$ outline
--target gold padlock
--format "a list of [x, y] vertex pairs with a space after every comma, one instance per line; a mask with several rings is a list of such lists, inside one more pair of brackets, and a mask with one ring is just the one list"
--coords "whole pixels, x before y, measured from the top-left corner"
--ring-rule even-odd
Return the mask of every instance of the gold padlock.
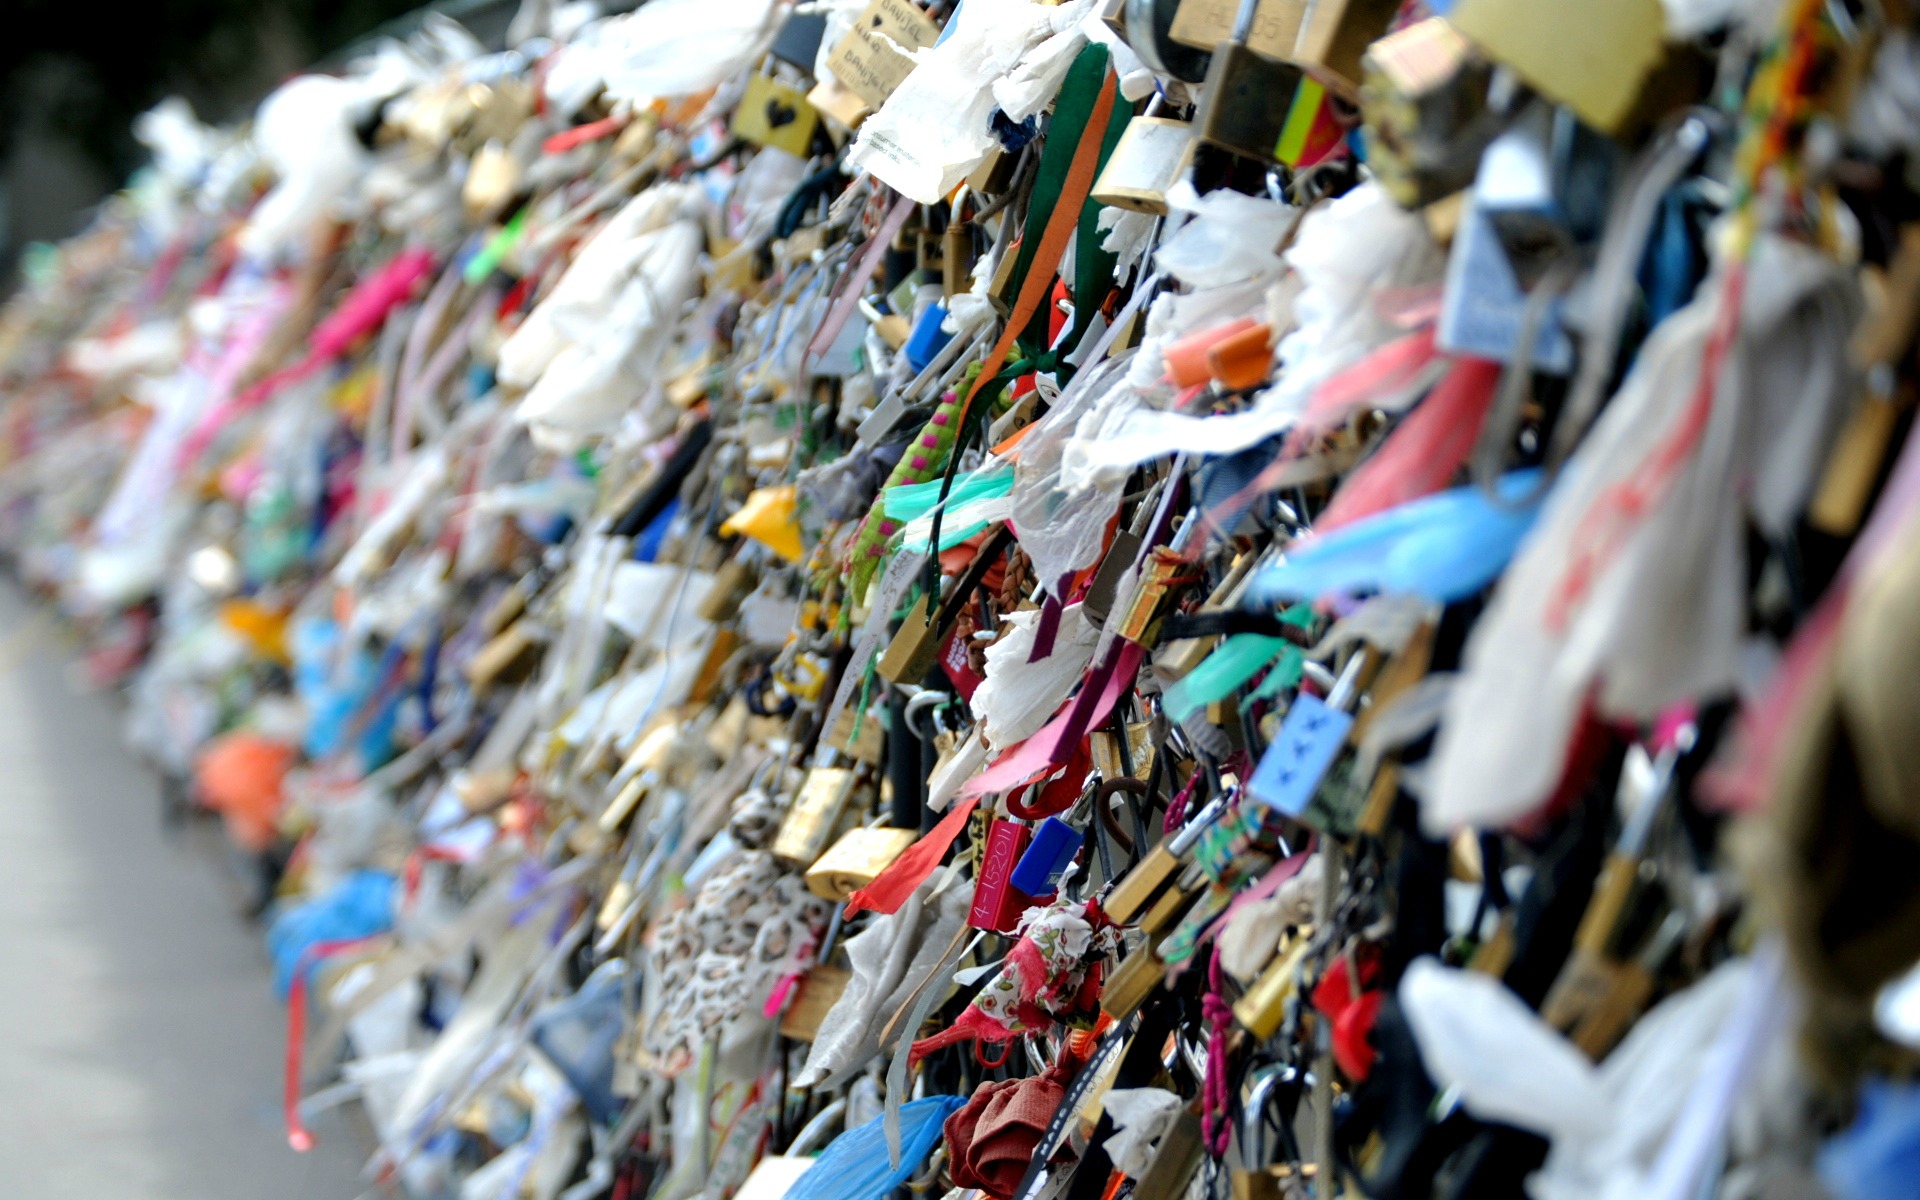
[[886, 827], [863, 827], [849, 830], [807, 869], [804, 879], [807, 888], [815, 896], [834, 903], [844, 900], [855, 891], [868, 885], [919, 838], [916, 830]]
[[1103, 902], [1102, 908], [1112, 920], [1121, 925], [1132, 924], [1170, 889], [1174, 888], [1186, 863], [1186, 856], [1208, 826], [1225, 811], [1225, 798], [1215, 797], [1179, 832], [1159, 842], [1116, 883]]
[[801, 869], [811, 866], [824, 852], [834, 835], [842, 815], [858, 781], [854, 769], [839, 767], [814, 767], [810, 771], [782, 822], [771, 849], [774, 858], [789, 866]]
[[1284, 948], [1233, 1006], [1234, 1019], [1258, 1040], [1265, 1041], [1277, 1033], [1285, 1019], [1286, 1006], [1297, 986], [1300, 968], [1309, 949], [1310, 938], [1300, 933], [1291, 945]]
[[1150, 947], [1143, 945], [1121, 961], [1105, 982], [1101, 992], [1100, 1005], [1102, 1011], [1116, 1021], [1124, 1020], [1139, 1010], [1165, 977], [1166, 967]]
[[1137, 212], [1165, 216], [1169, 211], [1167, 193], [1191, 166], [1196, 129], [1187, 122], [1152, 116], [1140, 116], [1129, 122], [1090, 194], [1097, 203]]
[[1155, 549], [1140, 579], [1130, 607], [1119, 629], [1120, 635], [1129, 641], [1145, 646], [1151, 644], [1156, 621], [1163, 603], [1180, 577], [1187, 569], [1187, 565], [1177, 553]]
[[1198, 140], [1232, 154], [1262, 162], [1276, 162], [1276, 150], [1292, 101], [1303, 74], [1297, 65], [1263, 54], [1246, 44], [1256, 7], [1255, 0], [1242, 0], [1232, 39], [1215, 46], [1203, 87], [1201, 103], [1193, 116]]
[[1151, 738], [1151, 723], [1142, 721], [1126, 724], [1124, 748], [1120, 733], [1110, 728], [1095, 730], [1091, 736], [1091, 755], [1095, 768], [1103, 779], [1118, 779], [1128, 777], [1145, 780], [1153, 763], [1154, 749]]
[[929, 621], [934, 599], [927, 593], [910, 609], [876, 665], [876, 671], [883, 678], [895, 684], [918, 684], [936, 664], [941, 639], [938, 627]]
[[474, 654], [467, 667], [468, 681], [475, 691], [486, 691], [497, 684], [521, 682], [532, 676], [545, 649], [544, 637], [529, 620], [519, 618]]
[[822, 963], [811, 968], [802, 976], [793, 1000], [782, 1016], [779, 1031], [782, 1036], [807, 1043], [813, 1042], [827, 1013], [836, 1004], [851, 978], [851, 971], [843, 967]]

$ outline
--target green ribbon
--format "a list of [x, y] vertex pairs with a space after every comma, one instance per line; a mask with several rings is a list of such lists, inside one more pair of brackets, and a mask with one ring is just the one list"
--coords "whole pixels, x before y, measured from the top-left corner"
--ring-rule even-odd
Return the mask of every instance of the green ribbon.
[[[1071, 164], [1109, 70], [1110, 53], [1105, 46], [1090, 42], [1073, 62], [1059, 92], [1037, 170], [1013, 273], [1011, 294], [1018, 295], [1025, 281], [1045, 227], [1058, 204]], [[1117, 257], [1099, 247], [1098, 218], [1103, 205], [1089, 198], [1082, 208], [1075, 239], [1074, 314], [1070, 331], [1060, 344], [1069, 350], [1077, 345], [1111, 285]], [[1038, 307], [1017, 340], [1023, 356], [998, 374], [1008, 380], [1033, 371], [1059, 371], [1064, 365], [1049, 347], [1050, 304]], [[1118, 98], [1102, 138], [1099, 168], [1105, 166], [1133, 113]]]
[[[1227, 697], [1271, 663], [1275, 666], [1256, 694], [1269, 696], [1285, 688], [1299, 685], [1304, 659], [1298, 646], [1287, 638], [1242, 632], [1226, 639], [1187, 675], [1165, 691], [1165, 710], [1177, 722], [1183, 722], [1209, 705]], [[1313, 620], [1312, 606], [1301, 604], [1288, 609], [1280, 618], [1286, 624], [1303, 628]]]

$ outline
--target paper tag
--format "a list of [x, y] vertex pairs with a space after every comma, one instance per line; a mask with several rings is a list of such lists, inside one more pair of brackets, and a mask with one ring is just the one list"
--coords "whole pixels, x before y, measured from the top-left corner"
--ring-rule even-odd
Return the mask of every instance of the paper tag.
[[908, 52], [932, 45], [940, 33], [934, 22], [905, 0], [872, 0], [859, 18], [854, 29], [837, 44], [827, 64], [839, 81], [871, 106], [878, 109], [911, 72], [915, 64]]

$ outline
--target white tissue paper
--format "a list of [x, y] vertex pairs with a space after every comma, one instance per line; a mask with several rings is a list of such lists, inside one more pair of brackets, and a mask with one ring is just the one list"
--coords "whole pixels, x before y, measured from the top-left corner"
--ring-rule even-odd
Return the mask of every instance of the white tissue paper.
[[691, 95], [715, 86], [745, 69], [774, 32], [774, 18], [779, 6], [772, 0], [749, 0], [717, 6], [702, 0], [653, 0], [636, 11], [588, 26], [575, 40], [558, 50], [547, 71], [546, 92], [563, 112], [578, 111], [603, 90], [609, 100], [639, 108], [655, 98]]
[[938, 204], [999, 145], [990, 128], [990, 115], [997, 106], [1017, 121], [1048, 104], [1084, 37], [1076, 27], [1090, 9], [1092, 0], [1049, 6], [1026, 0], [969, 0], [939, 44], [915, 52], [916, 66], [881, 108], [863, 123], [847, 161], [850, 168], [866, 171], [917, 203]]

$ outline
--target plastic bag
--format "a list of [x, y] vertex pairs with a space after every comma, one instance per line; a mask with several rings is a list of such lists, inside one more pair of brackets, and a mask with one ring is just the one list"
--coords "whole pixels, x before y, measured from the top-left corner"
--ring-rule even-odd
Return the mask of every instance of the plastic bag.
[[1442, 1089], [1457, 1088], [1467, 1109], [1480, 1118], [1526, 1129], [1551, 1138], [1602, 1135], [1609, 1127], [1611, 1114], [1591, 1063], [1565, 1037], [1542, 1022], [1539, 1016], [1500, 982], [1484, 974], [1446, 967], [1424, 956], [1411, 963], [1400, 985], [1399, 1000], [1417, 1039], [1426, 1071]]
[[882, 1200], [911, 1177], [941, 1139], [944, 1120], [966, 1103], [960, 1096], [934, 1096], [908, 1102], [901, 1107], [902, 1155], [899, 1166], [890, 1166], [881, 1117], [843, 1133], [825, 1149], [808, 1172], [787, 1191], [785, 1200]]

